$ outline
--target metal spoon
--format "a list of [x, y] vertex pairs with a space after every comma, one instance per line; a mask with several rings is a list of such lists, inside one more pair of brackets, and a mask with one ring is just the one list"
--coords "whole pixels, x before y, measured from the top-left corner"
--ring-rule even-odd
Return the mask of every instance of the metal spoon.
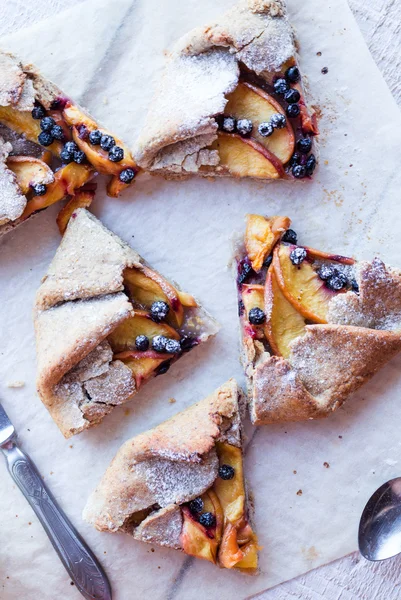
[[367, 559], [371, 561], [379, 561], [393, 557], [401, 552], [401, 477], [391, 480], [379, 487], [369, 500], [364, 509], [360, 520], [358, 538], [359, 549], [362, 555]]

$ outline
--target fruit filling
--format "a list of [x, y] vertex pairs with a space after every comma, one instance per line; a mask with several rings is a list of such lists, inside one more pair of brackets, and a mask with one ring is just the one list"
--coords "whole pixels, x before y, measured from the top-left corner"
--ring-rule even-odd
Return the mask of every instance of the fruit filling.
[[201, 332], [199, 320], [197, 316], [197, 301], [190, 295], [178, 290], [158, 273], [143, 264], [124, 270], [124, 282], [125, 290], [133, 306], [134, 314], [123, 322], [109, 335], [108, 339], [114, 354], [114, 358], [123, 361], [133, 372], [137, 389], [151, 377], [165, 373], [174, 361], [199, 343]]
[[218, 128], [218, 139], [211, 148], [218, 150], [221, 166], [226, 168], [233, 175], [266, 178], [292, 177], [298, 179], [312, 176], [316, 165], [316, 158], [313, 152], [313, 137], [318, 134], [315, 118], [310, 116], [304, 100], [300, 73], [297, 66], [291, 65], [268, 82], [243, 69], [240, 82], [234, 91], [227, 96], [227, 103], [223, 114], [216, 117]]
[[247, 340], [259, 343], [258, 350], [289, 358], [292, 341], [305, 333], [305, 324], [327, 324], [327, 315], [330, 301], [335, 295], [350, 291], [355, 293], [359, 292], [353, 269], [354, 259], [331, 254], [307, 247], [298, 245], [297, 234], [290, 226], [290, 219], [281, 217], [264, 218], [258, 215], [248, 215], [244, 248], [239, 251], [236, 258], [238, 271], [237, 282], [239, 298], [239, 312], [244, 346], [249, 347]]
[[253, 573], [257, 570], [257, 552], [259, 548], [257, 538], [248, 521], [245, 508], [245, 492], [241, 449], [227, 443], [217, 442], [216, 448], [219, 459], [219, 465], [218, 476], [211, 488], [201, 496], [182, 506], [183, 524], [181, 539], [183, 550], [188, 554], [208, 560], [225, 568], [234, 568]]

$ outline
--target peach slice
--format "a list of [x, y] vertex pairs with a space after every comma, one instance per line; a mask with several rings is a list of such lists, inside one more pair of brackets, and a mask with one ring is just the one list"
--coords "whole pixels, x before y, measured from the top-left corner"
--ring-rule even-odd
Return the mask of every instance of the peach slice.
[[[107, 338], [115, 354], [128, 350], [135, 350], [135, 338], [140, 335], [146, 335], [151, 341], [155, 336], [160, 335], [177, 340], [179, 340], [179, 335], [175, 329], [165, 323], [155, 323], [150, 317], [149, 312], [136, 310], [134, 316], [126, 318]], [[138, 355], [143, 356], [143, 352]]]
[[255, 284], [242, 284], [242, 299], [244, 304], [245, 310], [246, 319], [248, 320], [249, 316], [249, 311], [253, 308], [257, 307], [264, 311], [264, 289], [263, 285]]
[[199, 306], [193, 296], [188, 293], [177, 290], [179, 300], [184, 307], [191, 308], [195, 308]]
[[277, 179], [285, 175], [281, 162], [261, 144], [251, 138], [244, 138], [236, 134], [232, 134], [219, 132], [217, 140], [209, 147], [218, 151], [220, 161], [219, 165], [227, 170], [232, 176], [241, 177], [251, 177], [263, 179]]
[[256, 271], [260, 270], [266, 257], [270, 254], [274, 246], [280, 237], [290, 226], [291, 222], [288, 217], [275, 216], [268, 219], [262, 216], [250, 213], [247, 217], [247, 222], [245, 236], [245, 245], [247, 254], [252, 264], [252, 268]]
[[277, 129], [270, 137], [264, 137], [259, 134], [258, 127], [262, 122], [269, 122], [272, 115], [278, 113], [285, 114], [284, 110], [278, 102], [262, 89], [249, 83], [241, 82], [234, 91], [228, 97], [228, 102], [224, 110], [225, 114], [230, 115], [238, 119], [248, 119], [252, 121], [253, 125], [251, 136], [284, 164], [288, 162], [293, 154], [295, 141], [294, 134], [291, 124], [287, 121], [287, 125], [282, 129]]
[[[81, 110], [77, 105], [69, 104], [63, 109], [63, 116], [68, 125], [72, 127], [72, 135], [75, 142], [85, 154], [88, 160], [95, 168], [100, 173], [118, 176], [124, 169], [130, 168], [138, 172], [138, 167], [133, 159], [129, 149], [122, 141], [105, 129], [98, 126], [98, 124]], [[92, 145], [88, 140], [88, 134], [95, 129], [99, 129], [104, 135], [109, 135], [114, 138], [117, 146], [121, 147], [124, 151], [124, 158], [119, 162], [113, 162], [109, 160], [107, 151], [103, 150], [99, 145]], [[118, 193], [115, 184], [113, 185], [114, 193]]]
[[223, 568], [232, 568], [245, 557], [238, 544], [237, 537], [237, 530], [230, 522], [225, 527], [218, 555], [219, 563]]
[[[0, 106], [0, 122], [21, 135], [23, 135], [29, 140], [38, 144], [38, 137], [41, 132], [40, 124], [40, 120], [34, 119], [29, 111], [20, 111], [9, 106]], [[55, 141], [46, 148], [51, 151], [56, 155], [59, 155], [63, 146], [61, 142]]]
[[336, 293], [328, 289], [318, 275], [308, 260], [304, 260], [299, 266], [294, 266], [290, 259], [290, 255], [295, 246], [281, 244], [275, 247], [273, 258], [273, 265], [278, 285], [286, 298], [294, 307], [297, 311], [307, 319], [317, 323], [327, 323], [327, 317], [328, 305], [330, 301]]
[[172, 358], [172, 355], [168, 354], [159, 354], [153, 351], [138, 353], [140, 352], [127, 351], [126, 352], [115, 355], [114, 358], [122, 361], [125, 365], [131, 369], [135, 380], [137, 391], [141, 386], [141, 385], [155, 375], [156, 369], [164, 362]]
[[154, 301], [164, 301], [170, 306], [170, 310], [166, 320], [174, 326], [181, 327], [183, 322], [184, 314], [183, 306], [180, 300], [178, 291], [166, 280], [158, 273], [143, 265], [127, 268], [124, 272], [124, 282], [129, 292], [132, 301], [144, 308], [150, 308]]
[[356, 262], [353, 258], [347, 257], [340, 255], [336, 255], [312, 248], [306, 246], [304, 247], [308, 254], [308, 256], [314, 259], [325, 260], [336, 262], [346, 265], [352, 265]]
[[29, 156], [9, 156], [7, 160], [7, 166], [16, 176], [16, 180], [22, 194], [26, 195], [31, 189], [32, 185], [43, 184], [47, 185], [54, 182], [54, 173], [48, 165], [40, 159]]
[[270, 268], [267, 275], [265, 286], [265, 311], [266, 315], [265, 334], [274, 353], [288, 359], [290, 352], [290, 343], [305, 332], [305, 321], [303, 317], [285, 297], [277, 283], [276, 277], [274, 269]]
[[79, 208], [88, 208], [91, 204], [94, 198], [95, 194], [94, 190], [83, 190], [77, 192], [67, 203], [59, 212], [56, 220], [59, 230], [60, 234], [63, 235], [67, 227], [69, 221], [75, 210]]
[[79, 188], [90, 180], [93, 176], [93, 171], [88, 165], [80, 165], [71, 163], [57, 170], [54, 176], [54, 182], [48, 185], [46, 193], [42, 196], [36, 196], [29, 201], [21, 218], [23, 221], [36, 211], [41, 210], [62, 199], [68, 195], [74, 195]]
[[234, 525], [240, 522], [244, 515], [245, 495], [241, 449], [226, 443], [216, 442], [216, 449], [220, 465], [228, 465], [233, 467], [234, 471], [234, 477], [228, 480], [224, 480], [218, 477], [214, 483], [213, 488], [218, 497], [224, 513], [225, 519], [229, 521]]
[[192, 516], [188, 507], [182, 507], [183, 525], [181, 535], [181, 542], [183, 550], [186, 554], [207, 560], [215, 564], [216, 563], [217, 549], [218, 544], [216, 539], [208, 537], [205, 529]]

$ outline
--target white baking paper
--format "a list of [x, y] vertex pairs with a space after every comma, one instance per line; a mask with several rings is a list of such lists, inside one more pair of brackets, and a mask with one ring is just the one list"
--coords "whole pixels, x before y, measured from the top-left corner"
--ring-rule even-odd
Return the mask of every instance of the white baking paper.
[[[258, 428], [247, 449], [245, 469], [255, 498], [257, 531], [263, 548], [260, 554], [261, 574], [253, 578], [223, 570], [175, 551], [153, 548], [122, 535], [99, 533], [81, 521], [81, 512], [87, 498], [122, 442], [199, 400], [232, 375], [244, 382], [238, 359], [237, 294], [228, 268], [231, 233], [242, 228], [246, 212], [291, 215], [301, 243], [365, 259], [376, 255], [401, 268], [401, 116], [364, 43], [345, 0], [333, 2], [288, 0], [290, 16], [298, 32], [303, 70], [308, 74], [313, 96], [321, 111], [321, 162], [314, 181], [298, 185], [280, 182], [267, 185], [248, 181], [203, 181], [167, 182], [158, 178], [141, 177], [129, 193], [116, 201], [105, 196], [102, 180], [94, 211], [109, 227], [135, 247], [151, 264], [198, 297], [223, 326], [216, 339], [184, 357], [167, 374], [151, 382], [130, 404], [116, 409], [99, 427], [65, 441], [35, 393], [35, 354], [31, 311], [35, 292], [60, 240], [54, 219], [59, 207], [52, 207], [2, 240], [0, 266], [1, 354], [0, 367], [1, 397], [20, 435], [22, 446], [31, 454], [57, 499], [98, 555], [110, 576], [115, 600], [204, 600], [245, 598], [356, 549], [358, 518], [368, 497], [379, 484], [401, 473], [400, 425], [401, 421], [401, 357], [395, 359], [330, 418], [320, 421]], [[190, 28], [209, 21], [232, 4], [231, 0], [136, 0], [92, 0], [46, 22], [2, 39], [1, 44], [36, 62], [44, 72], [79, 100], [115, 132], [131, 143], [140, 127], [163, 66], [163, 50]], [[0, 597], [9, 600], [80, 599], [30, 508], [7, 474], [5, 466], [0, 466]], [[6, 385], [23, 380], [26, 386], [16, 389]]]

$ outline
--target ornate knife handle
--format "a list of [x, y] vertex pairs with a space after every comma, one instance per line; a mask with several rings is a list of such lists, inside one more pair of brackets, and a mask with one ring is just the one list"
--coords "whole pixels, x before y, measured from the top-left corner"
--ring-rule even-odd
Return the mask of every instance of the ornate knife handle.
[[66, 569], [77, 588], [87, 600], [111, 600], [111, 588], [106, 575], [98, 561], [94, 555], [58, 505], [50, 492], [46, 487], [32, 460], [18, 448], [14, 441], [10, 442], [1, 448], [6, 458], [9, 472], [35, 512]]

